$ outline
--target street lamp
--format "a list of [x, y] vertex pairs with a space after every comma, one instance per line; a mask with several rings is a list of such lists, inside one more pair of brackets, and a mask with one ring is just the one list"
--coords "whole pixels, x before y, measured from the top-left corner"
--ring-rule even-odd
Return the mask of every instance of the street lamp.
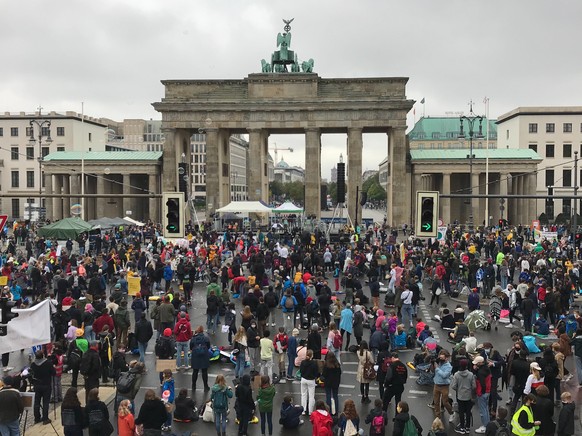
[[[472, 179], [473, 171], [473, 161], [474, 157], [473, 152], [473, 138], [481, 139], [483, 138], [482, 127], [483, 116], [476, 115], [473, 111], [473, 102], [470, 100], [470, 109], [469, 114], [460, 116], [460, 130], [458, 138], [463, 139], [465, 138], [464, 127], [464, 121], [467, 122], [469, 128], [468, 135], [469, 133], [470, 151], [467, 157], [469, 160], [469, 184], [470, 202], [471, 206], [469, 209], [469, 229], [471, 232], [474, 228], [474, 222], [472, 202], [473, 202], [473, 183]], [[478, 133], [475, 135], [474, 125], [478, 120]]]
[[[51, 122], [50, 120], [41, 118], [41, 109], [39, 106], [38, 119], [31, 119], [29, 123], [30, 125], [30, 132], [29, 143], [34, 144], [38, 139], [38, 149], [39, 151], [38, 156], [39, 176], [38, 180], [39, 186], [39, 197], [38, 216], [39, 222], [41, 217], [42, 199], [42, 163], [43, 159], [42, 150], [43, 137], [47, 138], [43, 141], [47, 144], [52, 143], [50, 132]], [[32, 219], [32, 205], [29, 203], [29, 218]], [[34, 131], [34, 126], [37, 126], [38, 132], [37, 138], [35, 138]]]

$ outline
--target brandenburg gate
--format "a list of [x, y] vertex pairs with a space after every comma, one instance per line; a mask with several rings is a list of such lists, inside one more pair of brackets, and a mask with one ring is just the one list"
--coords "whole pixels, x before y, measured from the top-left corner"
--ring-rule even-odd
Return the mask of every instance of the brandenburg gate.
[[321, 135], [327, 133], [347, 133], [347, 206], [350, 217], [354, 217], [356, 209], [356, 189], [362, 186], [363, 133], [386, 133], [386, 148], [368, 151], [375, 154], [378, 164], [388, 155], [387, 210], [388, 224], [411, 223], [410, 188], [410, 174], [407, 170], [406, 117], [414, 102], [406, 98], [406, 77], [354, 78], [322, 78], [313, 72], [313, 59], [299, 64], [293, 51], [289, 50], [290, 40], [289, 21], [286, 21], [285, 33], [278, 35], [277, 45], [279, 49], [271, 56], [271, 63], [262, 60], [262, 73], [250, 74], [242, 80], [163, 80], [165, 95], [162, 101], [153, 103], [154, 108], [162, 114], [162, 129], [165, 135], [162, 182], [163, 191], [178, 191], [178, 163], [184, 153], [190, 163], [190, 136], [203, 130], [206, 135], [206, 183], [207, 213], [211, 213], [230, 202], [231, 175], [230, 168], [229, 137], [233, 134], [249, 134], [249, 145], [247, 175], [249, 200], [268, 200], [268, 138], [270, 134], [305, 134], [305, 213], [320, 217], [321, 151]]

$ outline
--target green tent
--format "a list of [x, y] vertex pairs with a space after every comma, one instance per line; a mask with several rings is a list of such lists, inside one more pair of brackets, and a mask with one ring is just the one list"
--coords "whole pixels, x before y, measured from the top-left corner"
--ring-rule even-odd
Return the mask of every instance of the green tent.
[[55, 238], [59, 240], [65, 240], [69, 238], [73, 239], [77, 238], [79, 234], [90, 231], [93, 227], [92, 225], [77, 217], [72, 217], [70, 218], [66, 218], [43, 227], [38, 230], [38, 235], [47, 238]]

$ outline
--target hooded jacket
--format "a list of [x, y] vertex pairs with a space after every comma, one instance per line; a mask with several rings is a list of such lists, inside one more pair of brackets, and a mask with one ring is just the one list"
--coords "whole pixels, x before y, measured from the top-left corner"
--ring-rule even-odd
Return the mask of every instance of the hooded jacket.
[[415, 416], [410, 415], [406, 412], [401, 412], [396, 415], [393, 420], [394, 421], [393, 430], [393, 436], [402, 436], [404, 431], [405, 426], [408, 420], [412, 419], [418, 431], [419, 436], [423, 430]]
[[333, 420], [330, 414], [326, 410], [322, 410], [316, 409], [310, 416], [310, 420], [312, 423], [312, 436], [331, 436], [332, 434]]
[[451, 383], [450, 388], [456, 390], [456, 395], [458, 400], [467, 401], [472, 399], [472, 395], [476, 390], [476, 379], [475, 375], [468, 370], [463, 370], [455, 373], [452, 379]]
[[[227, 396], [227, 399], [226, 404], [228, 404], [228, 399], [233, 397], [233, 393], [231, 389], [227, 387], [224, 387], [218, 384], [216, 384], [212, 386], [211, 399], [215, 398], [217, 394], [223, 394]], [[221, 411], [225, 411], [228, 409], [222, 410], [218, 410], [213, 403], [214, 409], [214, 410]]]
[[571, 402], [569, 403], [562, 403], [562, 407], [560, 411], [558, 421], [556, 434], [564, 436], [569, 436], [574, 435], [574, 421], [575, 403]]
[[32, 382], [35, 387], [40, 386], [51, 386], [51, 377], [55, 375], [56, 371], [53, 365], [50, 361], [43, 357], [40, 359], [36, 358], [33, 362], [30, 367], [32, 374]]
[[251, 411], [255, 409], [254, 401], [252, 395], [252, 390], [250, 384], [250, 377], [248, 374], [244, 374], [242, 379], [242, 383], [237, 386], [235, 392], [236, 397], [238, 401], [239, 408]]

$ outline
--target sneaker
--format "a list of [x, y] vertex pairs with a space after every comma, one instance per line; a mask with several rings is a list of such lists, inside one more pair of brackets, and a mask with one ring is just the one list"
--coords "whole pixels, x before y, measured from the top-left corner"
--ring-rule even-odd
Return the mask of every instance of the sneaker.
[[455, 415], [454, 413], [450, 415], [449, 419], [449, 423], [453, 423], [455, 420]]
[[436, 406], [432, 403], [427, 404], [428, 407], [432, 409], [436, 408], [434, 407]]
[[295, 379], [295, 378], [291, 376], [287, 376], [286, 379], [286, 380], [290, 381], [294, 381]]
[[510, 323], [511, 324], [508, 324], [504, 327], [507, 328], [514, 328], [514, 325]]
[[486, 427], [485, 426], [481, 426], [473, 431], [476, 433], [479, 434], [484, 434], [486, 430]]
[[302, 419], [300, 419], [299, 422], [300, 425], [304, 424], [304, 420]]
[[460, 434], [465, 434], [465, 428], [461, 427], [460, 424], [456, 426], [455, 425], [454, 431]]
[[464, 430], [464, 434], [470, 434], [471, 432], [470, 428], [465, 428]]

